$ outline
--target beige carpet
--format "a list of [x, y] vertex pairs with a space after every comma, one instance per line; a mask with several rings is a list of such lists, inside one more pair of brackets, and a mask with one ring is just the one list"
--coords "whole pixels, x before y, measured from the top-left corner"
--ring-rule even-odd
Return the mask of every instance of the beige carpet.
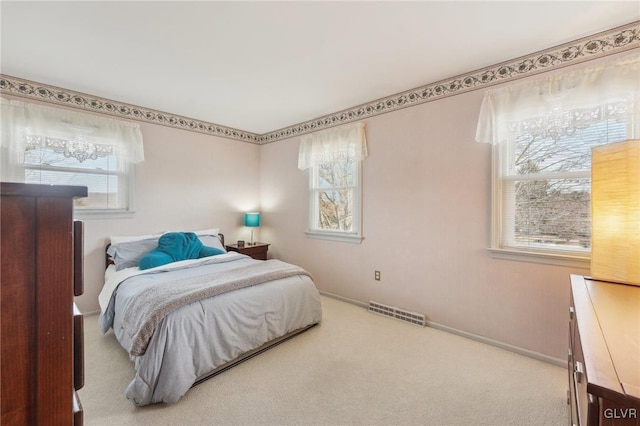
[[327, 297], [322, 297], [324, 320], [322, 324], [190, 390], [178, 403], [172, 405], [158, 404], [137, 409], [122, 395], [134, 373], [125, 351], [117, 343], [112, 332], [101, 335], [95, 315], [85, 318], [85, 342], [86, 384], [80, 392], [86, 425], [439, 425], [563, 425], [567, 424], [568, 408], [566, 403], [567, 373], [565, 369], [431, 328], [422, 328], [370, 313], [363, 308]]

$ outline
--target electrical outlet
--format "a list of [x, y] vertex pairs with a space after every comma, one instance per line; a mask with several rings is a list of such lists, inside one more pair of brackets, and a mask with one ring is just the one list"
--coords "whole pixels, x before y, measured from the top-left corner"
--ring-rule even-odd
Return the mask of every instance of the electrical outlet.
[[374, 277], [376, 281], [380, 281], [381, 279], [381, 275], [380, 271], [377, 271], [377, 269], [374, 273]]

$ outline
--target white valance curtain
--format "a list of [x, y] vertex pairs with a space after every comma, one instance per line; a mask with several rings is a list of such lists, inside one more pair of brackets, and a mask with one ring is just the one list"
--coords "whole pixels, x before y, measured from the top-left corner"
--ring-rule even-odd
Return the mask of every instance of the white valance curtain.
[[580, 70], [556, 72], [545, 78], [513, 84], [486, 92], [482, 104], [476, 134], [476, 141], [485, 143], [500, 144], [508, 141], [512, 135], [526, 133], [535, 136], [556, 138], [569, 134], [579, 127], [603, 120], [625, 118], [630, 125], [629, 133], [634, 137], [640, 137], [640, 55], [638, 52], [605, 60], [594, 66]]
[[340, 159], [348, 158], [357, 161], [361, 161], [368, 155], [364, 123], [361, 122], [328, 129], [316, 132], [303, 136], [301, 140], [299, 149], [298, 168], [303, 170]]
[[89, 158], [94, 159], [105, 155], [116, 154], [120, 162], [138, 163], [144, 160], [143, 140], [139, 124], [80, 112], [1, 98], [1, 145], [10, 156], [13, 163], [24, 163], [24, 153], [28, 148], [46, 147], [62, 153], [67, 157], [73, 157], [81, 162]]

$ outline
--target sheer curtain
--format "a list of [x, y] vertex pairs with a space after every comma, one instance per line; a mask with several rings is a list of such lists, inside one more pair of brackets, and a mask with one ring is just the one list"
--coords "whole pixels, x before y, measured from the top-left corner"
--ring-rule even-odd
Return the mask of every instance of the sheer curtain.
[[143, 137], [138, 124], [65, 109], [61, 109], [1, 98], [1, 144], [13, 164], [23, 163], [25, 150], [36, 147], [46, 147], [82, 162], [87, 159], [114, 154], [124, 163], [138, 163], [144, 160]]
[[507, 142], [515, 135], [524, 133], [544, 137], [559, 137], [570, 133], [581, 126], [609, 119], [625, 119], [628, 124], [629, 137], [640, 138], [640, 53], [635, 53], [606, 60], [592, 67], [574, 71], [558, 71], [543, 79], [513, 84], [486, 92], [483, 99], [476, 134], [476, 141], [495, 145]]
[[363, 160], [368, 155], [364, 123], [360, 122], [316, 132], [303, 136], [300, 143], [298, 162], [298, 168], [303, 170], [329, 162], [343, 158], [347, 158], [357, 161]]
[[[588, 259], [591, 236], [590, 202], [591, 150], [601, 145], [640, 137], [640, 51], [614, 56], [578, 70], [560, 70], [538, 79], [515, 83], [487, 91], [483, 99], [476, 131], [476, 141], [494, 145], [492, 168], [492, 249], [517, 251], [558, 256]], [[541, 257], [517, 258], [517, 260], [540, 261]]]

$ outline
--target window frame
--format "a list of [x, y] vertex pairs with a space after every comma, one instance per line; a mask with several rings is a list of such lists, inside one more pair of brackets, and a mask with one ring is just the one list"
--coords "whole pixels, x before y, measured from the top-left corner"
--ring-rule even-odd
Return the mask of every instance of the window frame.
[[569, 267], [590, 268], [591, 250], [578, 251], [569, 249], [550, 249], [527, 247], [517, 247], [503, 244], [505, 206], [503, 204], [503, 179], [500, 175], [503, 148], [499, 145], [492, 145], [492, 152], [491, 219], [491, 245], [488, 249], [492, 258], [507, 260], [546, 264]]
[[[96, 175], [94, 174], [113, 175], [118, 175], [118, 197], [126, 203], [127, 208], [84, 208], [74, 207], [74, 218], [83, 220], [90, 219], [104, 219], [133, 217], [135, 213], [135, 195], [134, 191], [135, 185], [134, 165], [130, 163], [124, 163], [123, 170], [113, 172], [97, 171], [93, 169], [80, 169], [42, 165], [35, 165], [19, 164], [15, 165], [21, 170], [21, 175], [24, 179], [26, 169], [50, 171], [65, 173], [72, 173], [75, 171], [85, 174]], [[84, 186], [81, 182], [78, 186]], [[120, 195], [123, 190], [124, 194]]]
[[130, 218], [134, 216], [136, 212], [135, 205], [135, 164], [128, 163], [124, 166], [125, 170], [118, 172], [119, 181], [125, 180], [118, 185], [118, 190], [126, 189], [126, 193], [121, 198], [127, 202], [127, 207], [118, 209], [114, 208], [74, 208], [74, 218], [83, 220], [92, 219], [103, 219]]
[[[363, 240], [362, 231], [362, 160], [353, 160], [355, 181], [353, 186], [320, 188], [316, 184], [319, 173], [319, 166], [315, 165], [308, 169], [309, 189], [309, 208], [307, 229], [305, 231], [306, 236], [310, 238], [353, 243], [359, 243]], [[323, 191], [331, 190], [332, 189], [338, 190], [345, 189], [349, 189], [353, 191], [352, 202], [352, 231], [326, 230], [317, 227], [319, 211], [318, 194]]]
[[[507, 211], [515, 212], [515, 197], [509, 207], [504, 205], [504, 185], [510, 181], [516, 182], [532, 179], [530, 177], [519, 179], [510, 172], [502, 176], [502, 167], [512, 167], [512, 159], [515, 147], [515, 136], [507, 141], [492, 146], [491, 239], [491, 245], [488, 250], [493, 258], [521, 261], [587, 269], [590, 269], [591, 248], [579, 249], [568, 247], [519, 246], [514, 242], [505, 237], [506, 231], [504, 226], [511, 226], [515, 223], [515, 218], [507, 225], [505, 219]], [[541, 180], [548, 180], [560, 178], [579, 178], [591, 180], [591, 164], [588, 170], [579, 170], [573, 171], [540, 173]], [[634, 134], [634, 120], [631, 115], [633, 111], [628, 111], [624, 116], [625, 136], [621, 139], [608, 139], [603, 144], [613, 143], [628, 138]], [[515, 195], [515, 190], [510, 192]]]

